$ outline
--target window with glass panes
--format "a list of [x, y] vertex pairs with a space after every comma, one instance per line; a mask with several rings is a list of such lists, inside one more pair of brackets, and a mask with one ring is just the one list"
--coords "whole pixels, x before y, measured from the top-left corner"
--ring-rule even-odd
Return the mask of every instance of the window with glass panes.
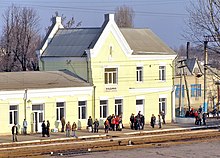
[[166, 80], [166, 76], [165, 71], [166, 67], [164, 66], [159, 66], [159, 80], [164, 81]]
[[117, 68], [105, 68], [105, 72], [104, 76], [105, 80], [105, 84], [117, 84]]
[[78, 104], [78, 119], [86, 119], [86, 106], [87, 102], [85, 101], [79, 101]]
[[56, 105], [56, 120], [59, 120], [60, 121], [62, 117], [66, 116], [65, 115], [65, 103], [63, 102], [57, 102]]
[[159, 113], [162, 111], [164, 111], [165, 115], [166, 113], [166, 98], [159, 98]]
[[[176, 85], [175, 88], [176, 86], [175, 97], [178, 98], [180, 97], [180, 85]], [[182, 94], [182, 98], [184, 98], [184, 93], [185, 95], [184, 89], [184, 85], [182, 85], [182, 89], [181, 90]]]
[[201, 97], [201, 84], [191, 84], [191, 97]]
[[143, 81], [143, 67], [136, 67], [136, 81], [140, 82]]
[[9, 121], [9, 124], [17, 124], [18, 122], [18, 105], [10, 105], [9, 114], [9, 119], [10, 117]]
[[121, 99], [116, 99], [115, 102], [115, 115], [121, 115], [123, 111], [122, 112], [123, 108], [123, 100]]
[[108, 105], [108, 101], [106, 100], [100, 100], [100, 118], [106, 118], [107, 116]]

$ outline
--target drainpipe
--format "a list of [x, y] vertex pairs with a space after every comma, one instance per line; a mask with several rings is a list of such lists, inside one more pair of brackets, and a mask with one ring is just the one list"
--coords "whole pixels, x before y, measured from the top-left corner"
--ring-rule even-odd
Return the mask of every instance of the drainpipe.
[[96, 107], [95, 109], [96, 105], [95, 103], [96, 101], [96, 93], [95, 89], [96, 91], [96, 86], [93, 85], [93, 89], [94, 87], [93, 92], [93, 121], [96, 117], [95, 114], [96, 116], [95, 110], [96, 112]]
[[171, 113], [172, 123], [176, 122], [176, 120], [175, 117], [176, 119], [175, 114], [175, 86], [173, 86], [171, 93]]
[[27, 89], [25, 89], [24, 98], [23, 97], [24, 103], [24, 119], [26, 119], [26, 113], [27, 99]]

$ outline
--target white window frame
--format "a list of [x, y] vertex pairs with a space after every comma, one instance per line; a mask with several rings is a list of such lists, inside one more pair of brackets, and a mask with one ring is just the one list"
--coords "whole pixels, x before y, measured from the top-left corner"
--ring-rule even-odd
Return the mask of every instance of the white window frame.
[[[115, 115], [121, 115], [123, 112], [123, 99], [115, 99]], [[119, 108], [121, 105], [121, 113], [119, 113]], [[116, 102], [119, 101], [118, 103]]]
[[[87, 101], [78, 101], [78, 119], [87, 119]], [[83, 109], [85, 109], [85, 111], [83, 114]]]
[[[107, 118], [108, 116], [108, 100], [100, 100], [100, 118]], [[106, 107], [106, 114], [104, 114], [104, 107]], [[105, 103], [104, 104], [104, 102], [105, 102]]]
[[165, 111], [164, 112], [166, 115], [167, 102], [167, 98], [159, 98], [159, 114], [161, 111]]
[[159, 68], [159, 80], [161, 81], [165, 81], [166, 79], [166, 66], [162, 65], [160, 65]]
[[137, 66], [136, 69], [136, 81], [139, 82], [143, 82], [143, 66]]
[[[18, 107], [19, 109], [18, 105], [10, 105], [9, 108], [9, 124], [12, 125], [14, 124], [18, 124], [18, 116], [19, 113], [18, 112]], [[14, 109], [10, 109], [13, 107], [17, 107]], [[17, 113], [18, 114], [14, 114], [16, 113]], [[16, 115], [17, 115], [16, 117], [15, 115]]]
[[[61, 121], [62, 116], [61, 115], [61, 109], [63, 109], [63, 114], [64, 116], [62, 117], [65, 117], [65, 102], [56, 102], [56, 119], [57, 121]], [[59, 106], [58, 104], [63, 104], [63, 106]]]
[[104, 68], [104, 83], [107, 84], [117, 84], [118, 82], [118, 68], [114, 67], [110, 68], [109, 66], [108, 68]]

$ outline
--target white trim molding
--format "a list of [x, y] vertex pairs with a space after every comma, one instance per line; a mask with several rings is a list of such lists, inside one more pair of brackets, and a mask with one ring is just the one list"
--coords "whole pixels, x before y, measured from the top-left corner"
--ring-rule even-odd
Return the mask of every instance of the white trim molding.
[[160, 88], [129, 88], [129, 93], [152, 93], [159, 92], [172, 91], [172, 87], [162, 87]]

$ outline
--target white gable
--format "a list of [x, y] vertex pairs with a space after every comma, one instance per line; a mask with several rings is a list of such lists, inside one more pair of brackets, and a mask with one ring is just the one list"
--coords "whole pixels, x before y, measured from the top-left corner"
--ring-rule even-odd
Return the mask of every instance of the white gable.
[[90, 51], [91, 58], [92, 57], [96, 57], [99, 51], [103, 45], [109, 34], [111, 32], [119, 44], [124, 53], [128, 56], [132, 54], [132, 52], [133, 52], [123, 36], [114, 20], [114, 14], [105, 14], [105, 24], [107, 21], [107, 23], [104, 27], [103, 31], [96, 43], [94, 47]]

